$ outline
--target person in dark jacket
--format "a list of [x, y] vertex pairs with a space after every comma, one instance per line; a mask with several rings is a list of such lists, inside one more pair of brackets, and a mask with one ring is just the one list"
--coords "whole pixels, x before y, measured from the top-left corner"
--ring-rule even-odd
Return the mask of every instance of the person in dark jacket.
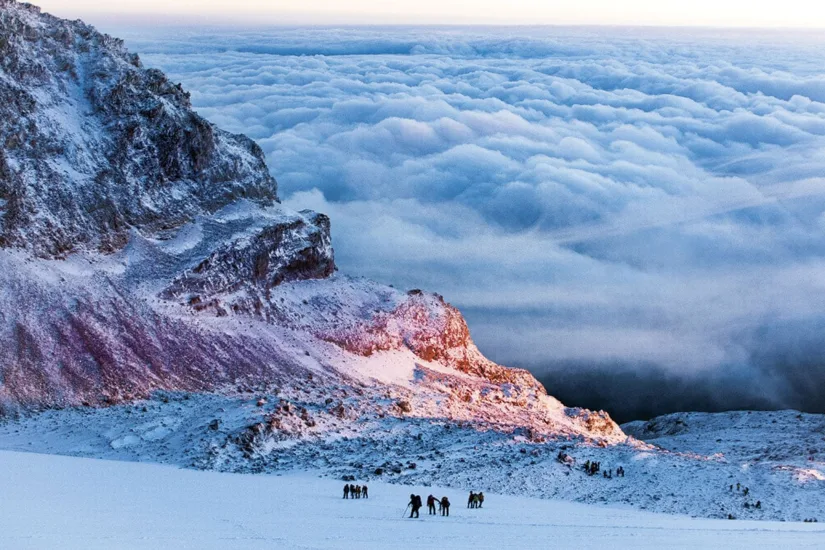
[[436, 515], [436, 499], [433, 495], [429, 495], [427, 498], [428, 514], [431, 515]]
[[343, 494], [343, 498], [348, 500], [350, 491], [349, 484], [345, 484]]
[[409, 518], [419, 518], [419, 511], [422, 506], [422, 498], [418, 495], [410, 494], [410, 501], [409, 505], [411, 508], [411, 512]]
[[442, 516], [449, 516], [449, 511], [450, 503], [448, 497], [444, 496], [440, 501], [441, 506], [441, 510]]
[[468, 498], [467, 508], [474, 508], [475, 506], [476, 497], [475, 492], [471, 491]]
[[362, 494], [363, 498], [367, 499], [369, 498], [368, 493], [368, 486], [366, 485], [365, 484], [362, 488]]

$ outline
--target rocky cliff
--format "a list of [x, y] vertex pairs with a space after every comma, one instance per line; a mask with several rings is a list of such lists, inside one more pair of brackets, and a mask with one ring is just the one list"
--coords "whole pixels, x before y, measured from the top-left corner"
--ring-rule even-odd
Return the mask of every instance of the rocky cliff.
[[219, 130], [191, 110], [187, 91], [168, 81], [160, 71], [144, 68], [138, 56], [127, 52], [121, 40], [99, 33], [81, 21], [64, 21], [39, 12], [37, 8], [7, 0], [0, 0], [0, 147], [0, 245], [25, 248], [42, 257], [61, 257], [78, 250], [114, 251], [125, 246], [130, 229], [157, 235], [178, 227], [202, 213], [212, 212], [243, 197], [265, 205], [276, 201], [276, 182], [269, 174], [258, 146], [247, 138]]

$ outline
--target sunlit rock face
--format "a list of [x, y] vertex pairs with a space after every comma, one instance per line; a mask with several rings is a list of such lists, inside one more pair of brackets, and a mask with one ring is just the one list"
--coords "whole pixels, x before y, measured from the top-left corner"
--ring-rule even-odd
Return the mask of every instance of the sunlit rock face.
[[[259, 147], [247, 138], [220, 131], [191, 110], [187, 93], [124, 49], [122, 43], [80, 22], [62, 21], [26, 5], [0, 0], [0, 303], [0, 410], [7, 412], [74, 406], [102, 406], [144, 399], [161, 389], [225, 395], [254, 391], [285, 400], [279, 412], [238, 430], [229, 438], [256, 456], [271, 450], [272, 441], [330, 437], [337, 421], [377, 420], [363, 429], [381, 430], [383, 419], [412, 419], [465, 424], [535, 441], [558, 438], [617, 443], [626, 437], [606, 414], [564, 407], [526, 371], [505, 368], [486, 359], [475, 346], [462, 315], [439, 296], [418, 290], [408, 292], [336, 273], [328, 216], [306, 210], [298, 212], [282, 207]], [[302, 403], [296, 409], [286, 399]]]

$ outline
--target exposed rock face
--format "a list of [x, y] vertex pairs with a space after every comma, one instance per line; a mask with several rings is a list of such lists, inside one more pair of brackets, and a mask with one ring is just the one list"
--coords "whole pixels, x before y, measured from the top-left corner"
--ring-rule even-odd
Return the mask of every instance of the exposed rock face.
[[[335, 267], [330, 235], [330, 221], [326, 215], [304, 210], [292, 219], [266, 226], [253, 235], [241, 237], [220, 247], [201, 262], [190, 272], [178, 277], [163, 295], [168, 298], [186, 297], [188, 304], [200, 310], [211, 307], [225, 314], [216, 298], [246, 290], [250, 294], [265, 293], [270, 289], [286, 282], [308, 279], [323, 279], [333, 274]], [[248, 302], [239, 301], [229, 304], [235, 312], [245, 311], [249, 313], [260, 310], [261, 301], [257, 299], [251, 309]]]
[[282, 349], [278, 337], [260, 338], [231, 327], [215, 330], [154, 309], [116, 274], [90, 269], [85, 261], [64, 265], [60, 262], [29, 261], [0, 253], [0, 386], [0, 411], [83, 405], [103, 405], [148, 397], [155, 389], [210, 391], [227, 384], [283, 383], [306, 375], [307, 369]]
[[0, 410], [109, 404], [145, 398], [158, 389], [224, 393], [252, 387], [274, 388], [303, 401], [298, 413], [282, 412], [253, 427], [235, 443], [250, 450], [283, 438], [325, 437], [331, 422], [389, 418], [428, 419], [472, 425], [538, 441], [551, 437], [620, 442], [625, 436], [606, 414], [567, 408], [550, 396], [529, 372], [497, 366], [477, 351], [462, 315], [439, 296], [416, 290], [406, 293], [373, 282], [336, 275], [328, 217], [309, 211], [293, 212], [277, 204], [276, 185], [257, 146], [247, 138], [222, 132], [191, 111], [187, 93], [155, 70], [147, 69], [117, 41], [79, 22], [65, 22], [10, 0], [0, 0], [0, 327]]
[[8, 0], [0, 0], [0, 209], [0, 246], [24, 248], [44, 257], [59, 257], [83, 248], [111, 252], [125, 245], [131, 228], [151, 234], [178, 227], [199, 214], [214, 211], [242, 197], [268, 205], [276, 200], [276, 183], [267, 170], [260, 148], [248, 138], [220, 131], [191, 110], [188, 93], [154, 69], [144, 69], [138, 57], [125, 51], [122, 42], [78, 21], [70, 22], [39, 13], [38, 8]]
[[485, 358], [472, 341], [467, 324], [460, 312], [438, 295], [429, 294], [417, 289], [408, 292], [406, 297], [391, 311], [377, 313], [365, 322], [346, 326], [331, 327], [317, 336], [336, 343], [351, 352], [367, 356], [379, 351], [384, 351], [406, 347], [423, 360], [440, 362], [467, 374], [480, 377], [499, 384], [519, 384], [527, 388], [544, 390], [541, 385], [528, 371], [502, 367]]

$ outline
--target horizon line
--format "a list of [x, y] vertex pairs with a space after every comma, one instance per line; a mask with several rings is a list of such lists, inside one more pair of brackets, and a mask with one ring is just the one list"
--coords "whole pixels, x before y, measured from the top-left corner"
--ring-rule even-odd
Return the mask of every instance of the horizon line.
[[711, 23], [706, 24], [666, 22], [584, 22], [574, 21], [544, 22], [477, 20], [440, 21], [423, 18], [417, 21], [401, 22], [391, 18], [384, 20], [379, 17], [372, 20], [358, 21], [354, 17], [337, 14], [326, 20], [310, 17], [306, 14], [293, 14], [280, 17], [273, 15], [258, 17], [251, 15], [237, 16], [223, 16], [219, 14], [198, 15], [193, 14], [155, 13], [100, 11], [83, 11], [73, 15], [56, 13], [42, 8], [43, 12], [58, 17], [73, 20], [79, 19], [92, 24], [148, 24], [165, 26], [208, 26], [226, 28], [274, 28], [303, 27], [328, 28], [332, 27], [363, 28], [419, 28], [423, 27], [442, 28], [553, 28], [588, 29], [646, 29], [716, 31], [734, 32], [738, 31], [782, 33], [790, 31], [807, 33], [824, 31], [825, 26], [736, 24], [727, 25]]
[[[128, 16], [104, 17], [106, 23], [113, 24], [130, 23], [134, 25], [161, 25], [165, 27], [198, 27], [259, 29], [274, 28], [337, 28], [364, 29], [375, 28], [414, 29], [418, 28], [451, 29], [539, 29], [544, 28], [567, 29], [607, 29], [684, 30], [729, 32], [756, 32], [785, 33], [789, 32], [818, 33], [825, 31], [825, 27], [783, 26], [736, 26], [679, 24], [627, 23], [498, 23], [492, 22], [480, 23], [453, 23], [423, 22], [413, 23], [373, 22], [358, 23], [354, 22], [320, 22], [302, 21], [280, 22], [257, 22], [241, 20], [234, 21], [190, 18], [158, 20], [152, 15], [134, 17]], [[91, 22], [91, 24], [99, 24], [105, 21]], [[90, 21], [81, 17], [76, 19], [81, 19], [88, 23]]]

